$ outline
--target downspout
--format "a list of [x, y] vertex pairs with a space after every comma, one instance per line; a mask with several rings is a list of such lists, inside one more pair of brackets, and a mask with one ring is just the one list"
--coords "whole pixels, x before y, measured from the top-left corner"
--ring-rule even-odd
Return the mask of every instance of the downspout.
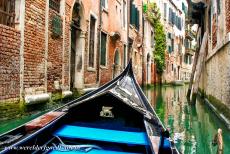
[[131, 58], [129, 51], [130, 51], [129, 40], [129, 32], [130, 18], [130, 0], [127, 0], [127, 58], [129, 62], [130, 60], [130, 56]]
[[98, 35], [98, 40], [97, 44], [98, 42], [97, 49], [97, 76], [96, 78], [97, 84], [100, 84], [100, 64], [101, 58], [100, 60], [101, 55], [100, 54], [101, 40], [101, 27], [102, 19], [101, 21], [102, 15], [102, 11], [101, 2], [102, 4], [101, 0], [99, 0], [99, 20]]
[[144, 20], [143, 5], [143, 0], [142, 2], [142, 6], [141, 11], [142, 9], [142, 40], [143, 38], [142, 43], [142, 86], [146, 85], [145, 84], [145, 70], [144, 72], [145, 68], [145, 61], [144, 63], [145, 57], [144, 42], [144, 30], [145, 32], [144, 24]]

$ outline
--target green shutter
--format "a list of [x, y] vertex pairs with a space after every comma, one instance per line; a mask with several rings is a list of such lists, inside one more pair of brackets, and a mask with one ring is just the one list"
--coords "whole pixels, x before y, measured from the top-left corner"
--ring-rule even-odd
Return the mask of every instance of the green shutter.
[[101, 6], [105, 8], [105, 0], [101, 0], [100, 3], [101, 1]]
[[100, 63], [101, 65], [106, 66], [106, 45], [107, 35], [106, 34], [102, 32], [101, 35], [101, 51], [100, 58], [101, 56]]
[[123, 63], [123, 67], [125, 68], [127, 64], [126, 59], [127, 54], [126, 53], [126, 45], [124, 43], [124, 54], [123, 58], [124, 62]]
[[138, 31], [139, 29], [139, 12], [137, 8], [136, 9], [136, 20], [135, 25], [137, 29]]
[[133, 25], [134, 25], [135, 21], [135, 14], [136, 16], [135, 11], [135, 7], [133, 3], [133, 0], [131, 0], [130, 3], [130, 24]]

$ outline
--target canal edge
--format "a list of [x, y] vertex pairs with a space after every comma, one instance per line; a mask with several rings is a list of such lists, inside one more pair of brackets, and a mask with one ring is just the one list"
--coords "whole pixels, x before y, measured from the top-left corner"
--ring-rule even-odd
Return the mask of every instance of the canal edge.
[[[212, 111], [213, 112], [214, 112], [217, 117], [223, 122], [224, 122], [224, 124], [228, 129], [229, 131], [230, 129], [230, 122], [222, 113], [218, 113], [218, 111], [216, 107], [211, 104], [209, 100], [205, 97], [204, 96], [204, 101], [205, 105], [207, 105]], [[200, 92], [198, 92], [199, 97], [201, 98], [202, 96]]]

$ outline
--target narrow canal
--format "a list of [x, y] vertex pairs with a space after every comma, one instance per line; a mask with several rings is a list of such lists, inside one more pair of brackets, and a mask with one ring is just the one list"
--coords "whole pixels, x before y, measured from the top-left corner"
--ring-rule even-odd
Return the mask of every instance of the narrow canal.
[[186, 98], [186, 94], [188, 86], [170, 87], [172, 86], [164, 86], [162, 87], [157, 87], [145, 90], [146, 95], [155, 109], [160, 118], [166, 127], [170, 129], [171, 136], [174, 140], [179, 151], [184, 154], [216, 154], [217, 147], [212, 146], [212, 140], [218, 128], [222, 128], [223, 132], [224, 146], [224, 154], [230, 154], [230, 132], [220, 120], [207, 108], [199, 97], [195, 106], [190, 106], [187, 102]]
[[[148, 89], [144, 89], [146, 95], [155, 109], [160, 118], [166, 127], [170, 128], [171, 135], [174, 140], [179, 151], [184, 154], [216, 154], [217, 147], [212, 146], [212, 139], [218, 128], [223, 128], [224, 148], [224, 154], [230, 154], [230, 132], [208, 108], [204, 105], [202, 101], [198, 99], [196, 106], [192, 106], [188, 105], [186, 98], [187, 86], [174, 87], [170, 86], [164, 86], [162, 87], [157, 87]], [[1, 134], [45, 113], [64, 104], [59, 101], [46, 104], [35, 106], [31, 108], [27, 108], [19, 105], [19, 104], [0, 105], [0, 134]]]

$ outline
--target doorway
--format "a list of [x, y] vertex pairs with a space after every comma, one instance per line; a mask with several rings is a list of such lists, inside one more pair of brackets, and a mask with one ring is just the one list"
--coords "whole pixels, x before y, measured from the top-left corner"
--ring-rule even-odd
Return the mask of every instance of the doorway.
[[83, 78], [84, 80], [83, 73], [83, 60], [84, 42], [84, 38], [85, 40], [84, 34], [82, 30], [82, 24], [83, 14], [81, 5], [77, 2], [76, 2], [73, 7], [72, 15], [71, 34], [71, 58], [70, 65], [71, 63], [70, 70], [70, 89], [72, 90], [76, 88], [83, 88], [83, 82], [84, 84]]

